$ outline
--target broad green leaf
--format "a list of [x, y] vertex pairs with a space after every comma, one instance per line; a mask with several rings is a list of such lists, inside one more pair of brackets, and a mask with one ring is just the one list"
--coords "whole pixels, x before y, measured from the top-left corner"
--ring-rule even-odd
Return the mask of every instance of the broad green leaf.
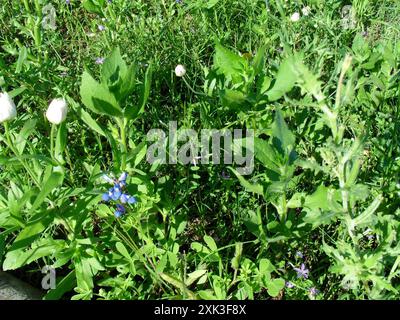
[[132, 259], [129, 253], [126, 248], [121, 242], [117, 242], [116, 245], [116, 247], [119, 253], [123, 256], [129, 261], [133, 260]]
[[261, 274], [269, 274], [276, 270], [270, 261], [270, 260], [264, 258], [260, 260], [259, 265], [259, 270]]
[[105, 60], [102, 66], [101, 71], [102, 83], [108, 86], [115, 84], [118, 80], [126, 76], [127, 70], [127, 66], [120, 53], [120, 50], [117, 46], [112, 52]]
[[104, 84], [100, 84], [95, 80], [92, 77], [89, 73], [85, 71], [82, 77], [82, 83], [80, 88], [80, 92], [82, 101], [86, 107], [90, 109], [94, 112], [101, 114], [105, 114], [111, 116], [122, 116], [122, 112], [120, 107], [117, 101], [114, 96]]
[[222, 74], [227, 78], [225, 79], [231, 80], [234, 84], [239, 83], [243, 81], [242, 74], [246, 68], [247, 64], [247, 60], [244, 58], [239, 56], [227, 49], [222, 46], [221, 44], [217, 43], [216, 46], [216, 51], [214, 57], [214, 67], [216, 70], [217, 74]]
[[101, 7], [99, 2], [95, 0], [83, 0], [83, 7], [88, 11], [92, 13], [101, 14], [102, 14], [102, 12]]
[[283, 95], [292, 90], [295, 85], [297, 78], [297, 74], [294, 68], [294, 66], [297, 62], [295, 58], [292, 56], [285, 59], [280, 66], [276, 78], [276, 80], [272, 88], [266, 93], [270, 102], [275, 101], [281, 98]]
[[92, 130], [105, 137], [107, 137], [107, 134], [106, 134], [104, 129], [97, 123], [97, 121], [92, 118], [90, 114], [81, 108], [77, 111], [80, 117]]
[[39, 259], [40, 258], [52, 255], [56, 252], [63, 249], [66, 243], [62, 240], [42, 239], [32, 244], [31, 248], [26, 251], [24, 247], [17, 249], [8, 251], [5, 259], [3, 265], [3, 270], [14, 270], [19, 268], [30, 263]]
[[277, 173], [281, 172], [280, 171], [279, 168], [279, 164], [276, 158], [276, 153], [272, 146], [268, 142], [263, 140], [259, 138], [254, 138], [254, 142], [255, 154], [256, 159], [260, 161], [265, 167]]
[[270, 296], [275, 297], [279, 295], [280, 291], [284, 288], [285, 284], [285, 280], [278, 278], [279, 279], [274, 279], [270, 281], [267, 285], [267, 291]]

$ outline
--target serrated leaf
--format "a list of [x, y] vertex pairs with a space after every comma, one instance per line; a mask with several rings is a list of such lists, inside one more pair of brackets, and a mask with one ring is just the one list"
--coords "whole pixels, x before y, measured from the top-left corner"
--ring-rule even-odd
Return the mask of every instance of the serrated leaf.
[[231, 81], [235, 84], [243, 81], [242, 77], [242, 73], [243, 73], [247, 65], [247, 60], [240, 56], [223, 47], [221, 44], [217, 43], [215, 49], [216, 51], [214, 57], [214, 67], [216, 70], [217, 74], [223, 74], [226, 79]]

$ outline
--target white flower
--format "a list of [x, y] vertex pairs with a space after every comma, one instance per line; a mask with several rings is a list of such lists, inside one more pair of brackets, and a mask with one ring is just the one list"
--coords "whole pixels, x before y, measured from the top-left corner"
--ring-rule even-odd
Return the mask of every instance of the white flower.
[[16, 117], [17, 113], [16, 111], [16, 107], [12, 99], [8, 94], [9, 93], [0, 93], [0, 123], [6, 121], [10, 120]]
[[299, 21], [300, 17], [300, 14], [297, 12], [295, 12], [290, 18], [290, 19], [292, 22], [296, 22]]
[[302, 12], [304, 16], [308, 16], [310, 14], [311, 10], [312, 9], [308, 6], [302, 8]]
[[175, 73], [177, 77], [182, 77], [186, 74], [186, 70], [184, 66], [182, 65], [177, 65], [175, 69]]
[[49, 121], [50, 122], [54, 124], [59, 124], [65, 120], [67, 115], [68, 109], [67, 103], [64, 99], [60, 98], [51, 101], [46, 113], [46, 116]]

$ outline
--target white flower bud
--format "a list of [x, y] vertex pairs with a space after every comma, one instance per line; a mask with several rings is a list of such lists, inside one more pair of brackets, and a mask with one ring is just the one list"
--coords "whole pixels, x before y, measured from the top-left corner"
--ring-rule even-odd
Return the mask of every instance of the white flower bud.
[[290, 18], [290, 19], [292, 22], [296, 22], [299, 21], [300, 17], [300, 14], [297, 12], [295, 12]]
[[67, 115], [68, 109], [67, 103], [64, 99], [60, 98], [51, 101], [46, 113], [46, 116], [49, 121], [50, 122], [54, 124], [59, 124], [65, 120]]
[[302, 8], [302, 12], [304, 16], [308, 16], [310, 14], [311, 10], [312, 9], [308, 6]]
[[175, 69], [175, 73], [177, 77], [182, 77], [186, 74], [186, 70], [184, 66], [182, 65], [177, 65]]
[[10, 120], [16, 117], [17, 113], [16, 111], [16, 107], [12, 99], [8, 94], [9, 93], [0, 93], [0, 123], [6, 121]]

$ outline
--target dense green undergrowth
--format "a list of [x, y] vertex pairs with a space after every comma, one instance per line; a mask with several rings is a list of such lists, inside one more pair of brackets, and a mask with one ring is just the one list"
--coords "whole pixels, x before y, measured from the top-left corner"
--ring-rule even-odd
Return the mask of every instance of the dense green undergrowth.
[[[40, 287], [43, 267], [53, 268], [57, 277], [56, 285], [46, 291], [45, 299], [399, 299], [400, 166], [400, 41], [400, 5], [397, 1], [339, 0], [281, 1], [231, 0], [135, 1], [119, 0], [21, 1], [3, 0], [0, 10], [0, 92], [7, 92], [16, 105], [17, 115], [0, 123], [0, 261], [3, 268]], [[176, 121], [180, 129], [254, 130], [254, 171], [244, 176], [236, 164], [150, 164], [146, 156], [149, 146], [147, 133], [152, 129], [168, 130], [168, 121]], [[2, 95], [0, 102], [0, 116], [7, 115], [9, 103]], [[69, 113], [52, 115], [48, 108], [50, 101], [59, 109]], [[185, 65], [186, 75], [174, 74], [176, 65]], [[250, 137], [236, 140], [249, 147]]]

